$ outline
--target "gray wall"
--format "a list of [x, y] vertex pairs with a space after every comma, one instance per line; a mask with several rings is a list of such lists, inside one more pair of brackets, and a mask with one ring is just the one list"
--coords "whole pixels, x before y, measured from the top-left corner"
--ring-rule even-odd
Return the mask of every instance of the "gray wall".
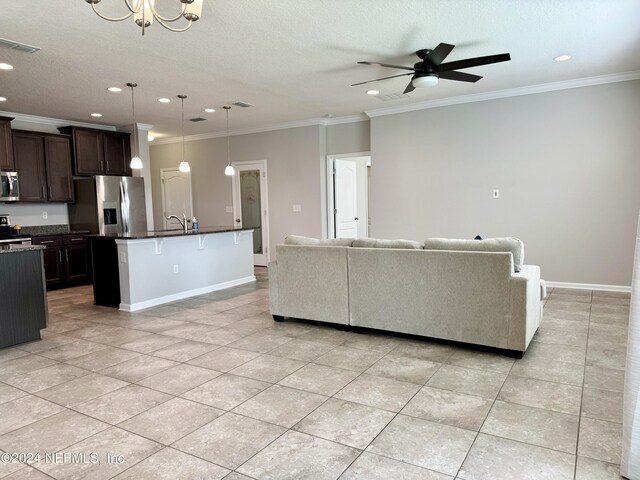
[[[372, 160], [370, 204], [373, 230], [376, 236], [420, 240], [429, 237], [517, 236], [524, 240], [527, 263], [541, 265], [543, 278], [552, 281], [630, 286], [637, 218], [640, 207], [640, 81], [617, 83], [459, 105], [373, 118], [371, 122], [371, 144]], [[500, 199], [492, 199], [493, 188], [500, 188]]]
[[358, 122], [326, 126], [326, 155], [332, 155], [350, 153], [368, 152], [370, 149], [370, 121]]

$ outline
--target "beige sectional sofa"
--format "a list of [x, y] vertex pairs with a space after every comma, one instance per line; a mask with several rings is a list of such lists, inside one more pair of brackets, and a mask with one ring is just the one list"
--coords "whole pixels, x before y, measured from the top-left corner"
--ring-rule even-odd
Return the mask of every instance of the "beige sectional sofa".
[[527, 348], [541, 321], [544, 286], [538, 266], [522, 265], [523, 251], [522, 242], [516, 239], [497, 239], [463, 241], [443, 239], [429, 239], [423, 245], [416, 242], [366, 239], [319, 240], [302, 237], [287, 237], [285, 244], [276, 246], [277, 261], [269, 263], [270, 309], [276, 322], [290, 317], [422, 336], [493, 347], [521, 355]]

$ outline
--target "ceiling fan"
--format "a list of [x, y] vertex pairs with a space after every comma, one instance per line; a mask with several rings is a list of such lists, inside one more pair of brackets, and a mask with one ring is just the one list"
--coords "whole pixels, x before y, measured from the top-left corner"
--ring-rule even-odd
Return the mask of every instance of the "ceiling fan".
[[415, 52], [421, 60], [412, 67], [393, 65], [376, 62], [361, 61], [356, 63], [360, 64], [407, 70], [411, 72], [358, 83], [350, 86], [355, 86], [403, 76], [413, 75], [403, 93], [408, 93], [417, 88], [438, 85], [438, 78], [474, 83], [481, 79], [481, 76], [455, 71], [462, 69], [507, 61], [511, 59], [509, 53], [464, 59], [446, 63], [442, 63], [451, 52], [455, 46], [441, 42], [435, 49], [422, 49]]

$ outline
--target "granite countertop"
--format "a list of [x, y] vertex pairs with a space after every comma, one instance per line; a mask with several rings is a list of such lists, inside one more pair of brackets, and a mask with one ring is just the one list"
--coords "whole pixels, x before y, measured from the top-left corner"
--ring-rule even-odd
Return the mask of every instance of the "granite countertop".
[[91, 232], [88, 230], [70, 230], [69, 224], [58, 224], [54, 225], [28, 226], [23, 226], [20, 233], [20, 237], [26, 235], [32, 237], [66, 234], [87, 234]]
[[144, 232], [119, 233], [109, 234], [99, 234], [89, 235], [89, 237], [96, 237], [116, 239], [144, 239], [170, 237], [195, 236], [199, 235], [221, 233], [241, 231], [254, 230], [254, 227], [202, 227], [197, 231], [189, 230], [186, 234], [182, 229], [150, 231]]
[[11, 245], [11, 248], [7, 249], [0, 249], [0, 255], [3, 254], [20, 253], [18, 252], [37, 250], [42, 250], [46, 249], [46, 246], [34, 245]]

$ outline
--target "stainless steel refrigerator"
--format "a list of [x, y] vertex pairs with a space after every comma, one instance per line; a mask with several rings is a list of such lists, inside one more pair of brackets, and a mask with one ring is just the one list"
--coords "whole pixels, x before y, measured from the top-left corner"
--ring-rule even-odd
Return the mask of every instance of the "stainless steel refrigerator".
[[69, 222], [72, 229], [77, 230], [89, 230], [93, 233], [106, 234], [116, 234], [146, 232], [147, 226], [144, 181], [142, 177], [97, 176], [89, 178], [74, 179], [75, 186], [76, 204], [69, 204]]

